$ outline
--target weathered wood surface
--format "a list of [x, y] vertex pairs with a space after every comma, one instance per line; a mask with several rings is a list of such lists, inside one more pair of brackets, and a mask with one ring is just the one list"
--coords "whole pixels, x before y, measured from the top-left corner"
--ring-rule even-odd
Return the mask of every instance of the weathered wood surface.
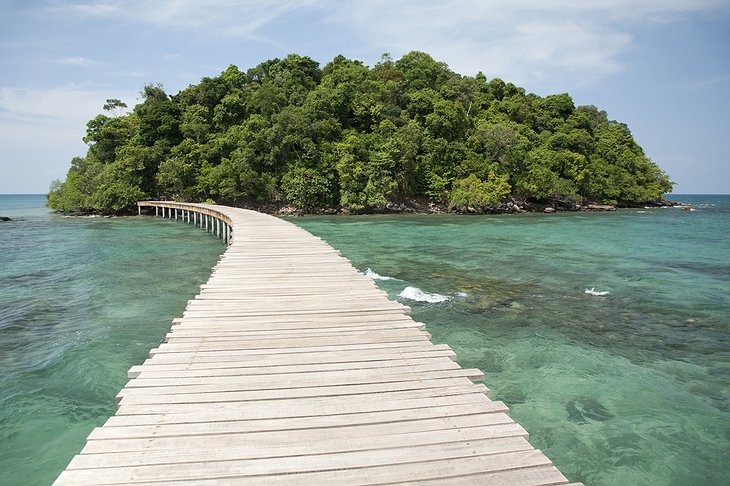
[[153, 202], [141, 203], [207, 214], [223, 220], [234, 229], [232, 241], [198, 295], [189, 302], [182, 318], [175, 319], [164, 343], [151, 351], [149, 360], [129, 370], [130, 381], [118, 394], [118, 412], [90, 434], [86, 445], [54, 483], [58, 485], [125, 484], [397, 484], [417, 482], [427, 484], [553, 485], [568, 482], [545, 455], [528, 444], [526, 431], [509, 417], [504, 403], [489, 400], [487, 387], [472, 382], [483, 377], [479, 370], [461, 369], [448, 346], [432, 344], [424, 326], [407, 316], [409, 308], [390, 299], [326, 243], [294, 225], [280, 219], [250, 211], [219, 206]]

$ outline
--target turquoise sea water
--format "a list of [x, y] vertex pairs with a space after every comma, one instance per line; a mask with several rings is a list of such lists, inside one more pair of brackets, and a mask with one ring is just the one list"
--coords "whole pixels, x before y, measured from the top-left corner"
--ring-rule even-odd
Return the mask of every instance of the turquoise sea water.
[[[532, 444], [544, 450], [570, 479], [592, 485], [725, 484], [730, 474], [730, 385], [730, 196], [674, 196], [693, 204], [697, 211], [674, 209], [624, 210], [617, 213], [497, 216], [400, 216], [310, 217], [291, 220], [330, 242], [393, 297], [413, 307], [412, 317], [426, 323], [436, 342], [446, 342], [456, 350], [461, 366], [483, 368], [493, 398], [507, 402], [515, 418], [530, 432]], [[85, 436], [114, 412], [114, 396], [126, 381], [126, 369], [143, 361], [203, 281], [224, 248], [221, 242], [185, 224], [149, 218], [62, 218], [43, 209], [43, 196], [0, 196], [0, 215], [19, 219], [0, 226], [0, 484], [49, 484], [84, 443]]]
[[663, 209], [623, 210], [615, 213], [499, 216], [391, 216], [303, 218], [295, 221], [342, 251], [361, 271], [368, 271], [391, 296], [411, 305], [413, 318], [426, 323], [434, 342], [446, 342], [456, 350], [461, 366], [482, 368], [493, 397], [509, 404], [513, 417], [530, 432], [531, 442], [546, 453], [571, 480], [591, 485], [726, 485], [730, 474], [730, 196], [676, 196], [672, 199], [692, 203], [695, 210]]
[[206, 281], [224, 246], [222, 242], [199, 230], [179, 223], [149, 218], [63, 218], [44, 209], [45, 196], [0, 196], [0, 215], [14, 218], [12, 222], [0, 223], [0, 485], [46, 485], [51, 483], [83, 445], [93, 427], [101, 425], [115, 410], [114, 397], [126, 382], [126, 370], [146, 358], [149, 350], [160, 342], [169, 328], [171, 319], [181, 314], [187, 300], [196, 294], [200, 284]]

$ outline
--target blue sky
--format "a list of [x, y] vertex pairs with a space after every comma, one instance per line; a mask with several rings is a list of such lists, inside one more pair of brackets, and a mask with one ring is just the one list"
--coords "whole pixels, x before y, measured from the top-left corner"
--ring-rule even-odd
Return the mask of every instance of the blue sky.
[[577, 104], [592, 104], [607, 111], [610, 118], [626, 123], [648, 155], [672, 176], [676, 193], [730, 193], [730, 0], [304, 0], [172, 0], [44, 1], [0, 0], [0, 193], [46, 193], [51, 180], [64, 177], [72, 157], [85, 154], [85, 123], [101, 111], [106, 98], [120, 98], [132, 107], [145, 83], [161, 83], [171, 95], [206, 76], [215, 76], [232, 63], [245, 70], [265, 60], [293, 53], [310, 56], [323, 66], [339, 53], [373, 66], [386, 51], [396, 58], [412, 50], [424, 50], [456, 72], [472, 75], [481, 70], [488, 78], [501, 77], [540, 95], [569, 92]]

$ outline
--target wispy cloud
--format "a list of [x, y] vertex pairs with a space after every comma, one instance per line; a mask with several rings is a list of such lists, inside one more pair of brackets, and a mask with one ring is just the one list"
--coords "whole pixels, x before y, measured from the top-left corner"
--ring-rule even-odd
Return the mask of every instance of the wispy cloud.
[[70, 85], [43, 89], [34, 89], [10, 87], [0, 87], [0, 121], [12, 122], [18, 124], [51, 125], [66, 125], [70, 123], [74, 125], [83, 127], [87, 121], [102, 111], [105, 100], [113, 96], [124, 100], [131, 101], [135, 100], [135, 95], [130, 93], [110, 94], [109, 92], [83, 86]]
[[111, 2], [107, 3], [87, 3], [70, 5], [62, 8], [77, 14], [98, 17], [106, 17], [117, 14], [122, 10], [122, 6], [114, 3], [116, 2]]
[[0, 146], [4, 147], [0, 155], [0, 169], [3, 173], [0, 179], [0, 192], [8, 193], [19, 192], [44, 192], [52, 179], [63, 178], [72, 157], [84, 155], [86, 148], [83, 142], [86, 122], [100, 113], [106, 98], [116, 97], [130, 104], [136, 97], [131, 93], [114, 93], [83, 85], [69, 85], [43, 89], [34, 89], [0, 86]]
[[143, 78], [147, 76], [147, 73], [141, 71], [127, 70], [125, 71], [116, 71], [113, 73], [115, 76], [131, 78]]
[[83, 67], [88, 67], [92, 66], [96, 64], [96, 62], [88, 58], [81, 56], [67, 56], [53, 61], [58, 64], [71, 65]]
[[691, 2], [680, 0], [586, 0], [579, 2], [572, 0], [452, 0], [430, 1], [400, 0], [373, 0], [365, 2], [332, 2], [328, 21], [360, 32], [369, 42], [395, 55], [400, 55], [413, 49], [425, 50], [441, 60], [447, 60], [452, 68], [459, 72], [472, 73], [482, 70], [489, 76], [500, 76], [518, 82], [530, 81], [535, 86], [565, 85], [566, 79], [575, 87], [622, 70], [621, 55], [632, 46], [632, 31], [643, 23], [673, 21], [682, 16], [722, 5], [722, 0], [698, 0]]
[[161, 28], [180, 30], [205, 29], [207, 34], [214, 36], [231, 37], [257, 37], [256, 32], [259, 28], [276, 18], [294, 11], [310, 8], [318, 4], [327, 3], [327, 0], [211, 0], [203, 2], [196, 0], [162, 0], [151, 2], [144, 0], [118, 0], [99, 4], [79, 4], [54, 8], [72, 15], [113, 18], [117, 20], [154, 25]]
[[307, 19], [318, 18], [325, 35], [341, 35], [343, 50], [351, 46], [366, 46], [352, 50], [372, 57], [365, 62], [376, 62], [381, 52], [389, 52], [397, 57], [414, 49], [428, 52], [438, 59], [447, 61], [455, 71], [472, 74], [481, 70], [490, 77], [499, 76], [517, 83], [547, 90], [575, 88], [624, 70], [623, 56], [633, 45], [635, 32], [650, 24], [675, 22], [686, 16], [727, 6], [727, 0], [582, 0], [305, 0], [156, 0], [109, 0], [104, 2], [89, 2], [54, 7], [56, 14], [105, 19], [185, 33], [192, 39], [227, 41], [233, 39], [263, 41], [281, 48], [296, 50], [296, 44], [292, 45], [291, 32], [270, 32], [264, 28], [276, 20], [304, 13]]
[[723, 84], [730, 84], [730, 73], [725, 73], [725, 74], [698, 81], [691, 83], [680, 85], [679, 88], [685, 90], [697, 90], [715, 86]]

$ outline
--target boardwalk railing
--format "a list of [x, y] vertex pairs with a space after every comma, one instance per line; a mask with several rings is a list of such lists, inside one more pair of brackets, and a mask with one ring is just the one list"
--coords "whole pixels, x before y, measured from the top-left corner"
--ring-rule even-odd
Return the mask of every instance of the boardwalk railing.
[[198, 225], [202, 228], [213, 233], [216, 236], [225, 239], [228, 244], [231, 238], [232, 226], [231, 218], [223, 211], [217, 210], [214, 206], [188, 203], [179, 203], [163, 201], [146, 201], [138, 203], [138, 214], [141, 215], [143, 207], [154, 207], [155, 211], [155, 216], [177, 220], [179, 219], [190, 224]]
[[57, 485], [126, 484], [374, 484], [565, 484], [567, 480], [541, 451], [534, 449], [527, 440], [527, 432], [509, 417], [504, 403], [490, 400], [478, 370], [460, 368], [450, 347], [432, 344], [424, 326], [406, 315], [409, 308], [393, 301], [326, 243], [287, 221], [254, 212], [226, 207], [165, 202], [139, 202], [140, 208], [210, 228], [219, 227], [218, 234], [232, 239], [208, 281], [173, 325], [164, 343], [151, 351], [149, 359], [129, 371], [130, 380], [118, 395], [118, 412], [90, 434], [86, 445], [56, 481]]

